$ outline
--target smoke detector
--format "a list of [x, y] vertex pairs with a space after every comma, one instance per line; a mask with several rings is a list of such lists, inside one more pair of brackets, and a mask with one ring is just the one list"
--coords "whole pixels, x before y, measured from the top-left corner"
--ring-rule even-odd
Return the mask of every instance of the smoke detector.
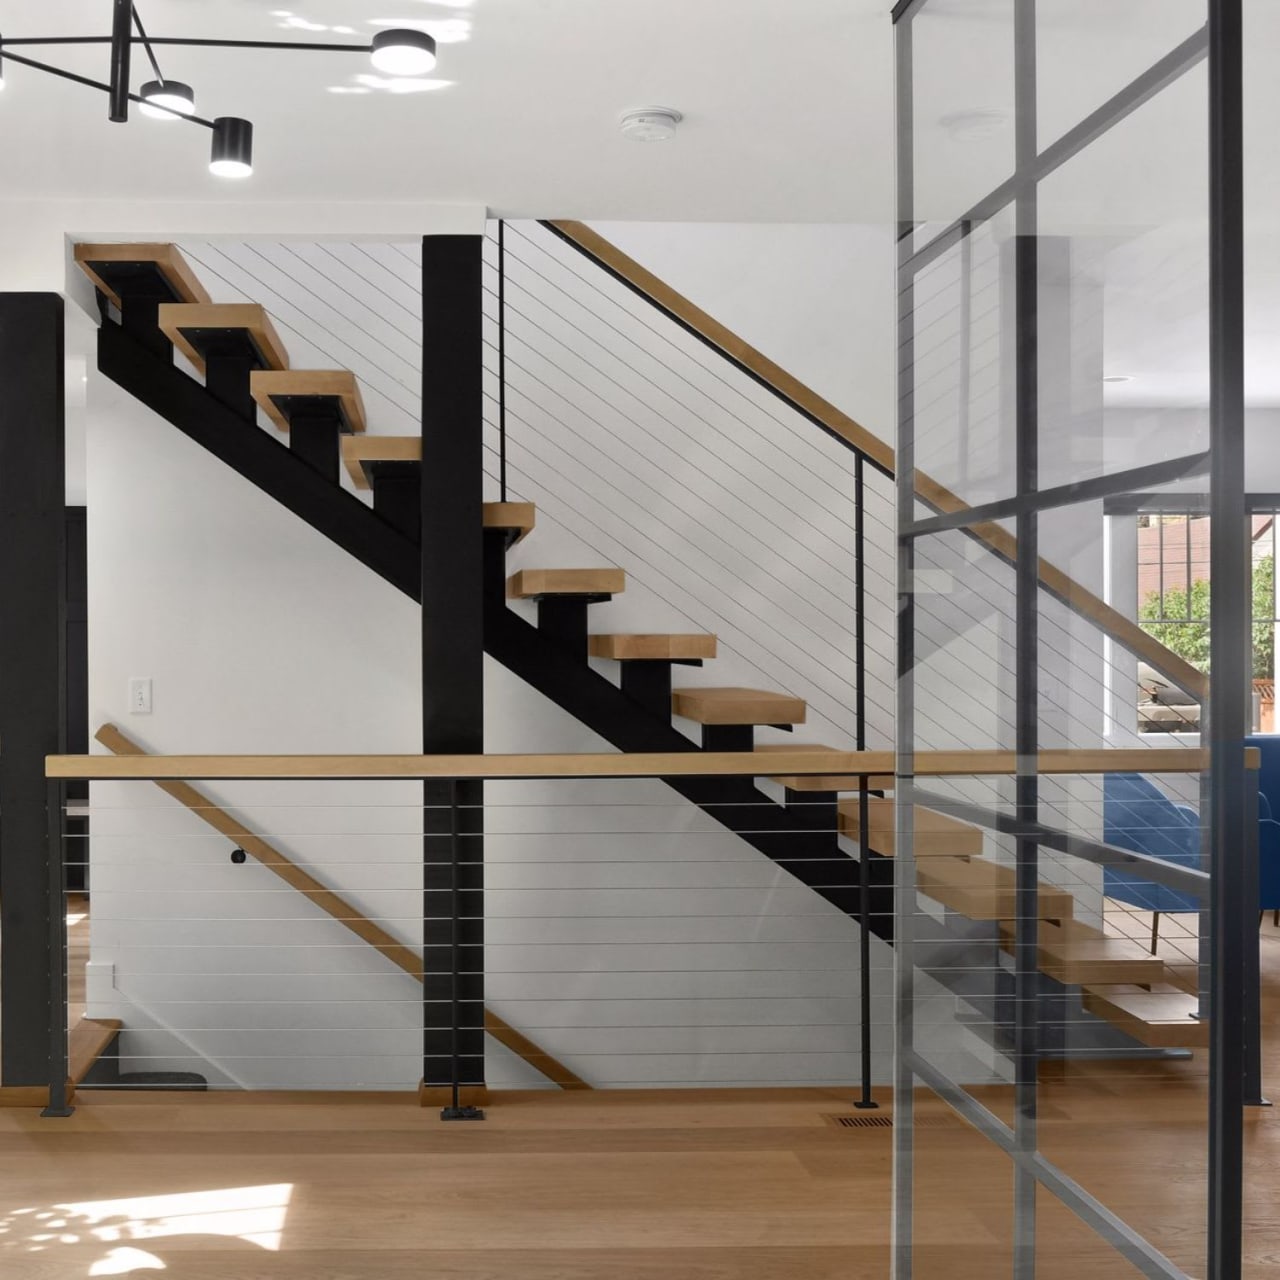
[[684, 115], [676, 109], [665, 107], [645, 107], [626, 111], [620, 116], [620, 127], [624, 136], [631, 140], [639, 142], [656, 142], [668, 140], [675, 136], [679, 124]]

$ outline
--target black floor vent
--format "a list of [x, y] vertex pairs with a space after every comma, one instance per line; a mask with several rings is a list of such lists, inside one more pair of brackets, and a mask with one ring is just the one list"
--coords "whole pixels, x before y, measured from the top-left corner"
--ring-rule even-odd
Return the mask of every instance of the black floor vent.
[[[836, 1127], [866, 1129], [886, 1129], [894, 1127], [894, 1119], [892, 1113], [883, 1111], [869, 1112], [849, 1114], [827, 1114], [822, 1117], [828, 1123]], [[955, 1117], [940, 1113], [929, 1113], [915, 1117], [914, 1123], [917, 1128], [953, 1128], [957, 1122]]]

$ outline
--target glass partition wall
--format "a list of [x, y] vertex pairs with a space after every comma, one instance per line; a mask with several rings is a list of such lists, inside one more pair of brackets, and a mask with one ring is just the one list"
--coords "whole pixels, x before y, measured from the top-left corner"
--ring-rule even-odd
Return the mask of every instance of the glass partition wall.
[[[895, 1277], [1239, 1277], [1242, 1106], [1260, 1101], [1256, 961], [1257, 762], [1244, 751], [1254, 717], [1253, 586], [1271, 569], [1250, 557], [1257, 524], [1244, 518], [1239, 0], [904, 0], [896, 6], [899, 236], [899, 607], [896, 1122], [893, 1271]], [[1136, 598], [1143, 565], [1116, 579], [1111, 532], [1117, 513], [1180, 513], [1181, 580], [1159, 568], [1145, 612]], [[983, 829], [982, 849], [962, 853], [938, 833], [956, 819]]]

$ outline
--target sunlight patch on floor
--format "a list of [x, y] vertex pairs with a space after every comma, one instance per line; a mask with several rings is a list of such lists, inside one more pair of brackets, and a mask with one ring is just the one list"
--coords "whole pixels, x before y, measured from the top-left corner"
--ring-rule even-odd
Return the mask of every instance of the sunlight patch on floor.
[[[169, 1269], [163, 1257], [149, 1251], [149, 1241], [160, 1255], [167, 1255], [162, 1242], [214, 1237], [237, 1240], [269, 1251], [279, 1251], [294, 1185], [287, 1183], [236, 1187], [213, 1190], [66, 1203], [43, 1207], [23, 1207], [0, 1214], [0, 1250], [19, 1250], [25, 1253], [59, 1255], [66, 1248], [66, 1267], [74, 1256], [85, 1270], [73, 1273], [97, 1277]], [[0, 1260], [0, 1275], [6, 1274], [5, 1264]]]
[[158, 1271], [167, 1269], [164, 1263], [153, 1255], [130, 1247], [112, 1248], [106, 1257], [93, 1264], [87, 1273], [91, 1277], [130, 1274], [140, 1271], [153, 1270]]
[[214, 1235], [235, 1237], [269, 1250], [278, 1250], [293, 1188], [291, 1183], [56, 1205], [56, 1210], [83, 1225], [94, 1237], [106, 1243], [147, 1240], [184, 1235]]

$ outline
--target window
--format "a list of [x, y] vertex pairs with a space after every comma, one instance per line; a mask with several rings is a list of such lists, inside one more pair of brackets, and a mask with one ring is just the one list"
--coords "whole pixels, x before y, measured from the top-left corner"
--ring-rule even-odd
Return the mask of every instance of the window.
[[[1137, 517], [1138, 620], [1143, 629], [1200, 671], [1209, 671], [1210, 536], [1208, 516], [1193, 511], [1163, 509], [1142, 511]], [[1269, 510], [1251, 514], [1253, 603], [1251, 628], [1254, 731], [1274, 732], [1275, 639], [1277, 620], [1275, 576], [1277, 511]], [[1139, 663], [1138, 726], [1142, 732], [1199, 732], [1200, 708], [1191, 697], [1147, 665]]]

